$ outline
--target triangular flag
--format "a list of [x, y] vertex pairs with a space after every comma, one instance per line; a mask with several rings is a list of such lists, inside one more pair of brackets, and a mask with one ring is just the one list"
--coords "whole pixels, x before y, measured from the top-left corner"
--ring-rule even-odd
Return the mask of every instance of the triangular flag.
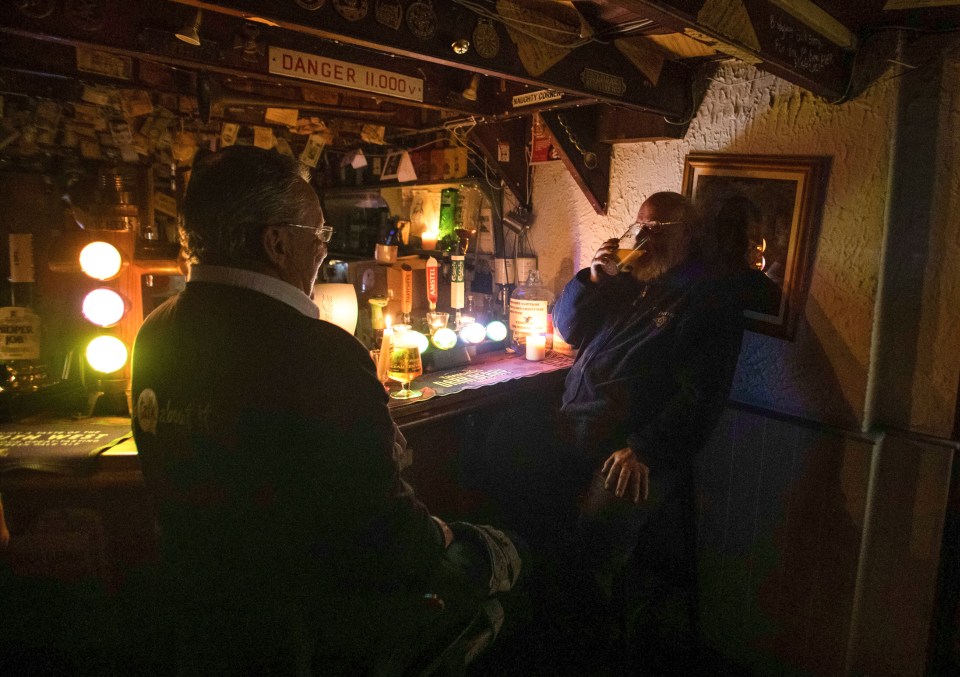
[[651, 84], [657, 85], [664, 60], [664, 56], [656, 45], [650, 42], [643, 35], [634, 37], [614, 40], [615, 47], [630, 60], [633, 65], [642, 73]]
[[341, 161], [341, 166], [349, 165], [354, 169], [359, 169], [368, 165], [367, 161], [363, 153], [362, 149], [357, 149], [346, 154]]
[[735, 46], [739, 45], [756, 52], [760, 52], [760, 44], [748, 13], [741, 0], [707, 0], [698, 13], [697, 18], [698, 23], [735, 42]]
[[417, 178], [409, 152], [403, 151], [397, 174], [397, 178], [399, 182], [413, 181]]

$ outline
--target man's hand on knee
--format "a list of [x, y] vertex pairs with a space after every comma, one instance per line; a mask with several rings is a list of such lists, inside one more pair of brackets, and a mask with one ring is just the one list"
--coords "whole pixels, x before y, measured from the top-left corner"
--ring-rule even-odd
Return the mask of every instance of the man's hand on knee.
[[600, 471], [605, 477], [605, 488], [614, 492], [617, 497], [626, 497], [636, 503], [647, 500], [649, 493], [649, 467], [640, 461], [629, 447], [613, 452], [606, 460]]

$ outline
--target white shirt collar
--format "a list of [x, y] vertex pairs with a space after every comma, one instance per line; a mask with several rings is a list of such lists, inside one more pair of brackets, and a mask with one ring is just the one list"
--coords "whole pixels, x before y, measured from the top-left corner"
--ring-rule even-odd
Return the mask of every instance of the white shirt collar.
[[259, 292], [294, 308], [304, 315], [314, 319], [320, 319], [319, 309], [314, 302], [299, 289], [286, 282], [271, 276], [244, 269], [222, 266], [194, 264], [189, 268], [188, 281], [204, 282], [239, 287]]

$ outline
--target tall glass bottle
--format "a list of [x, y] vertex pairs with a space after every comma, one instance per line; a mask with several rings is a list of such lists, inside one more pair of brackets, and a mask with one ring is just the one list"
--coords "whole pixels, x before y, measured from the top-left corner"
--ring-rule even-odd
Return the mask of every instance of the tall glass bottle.
[[527, 337], [531, 335], [542, 335], [547, 336], [551, 333], [550, 318], [552, 314], [555, 296], [551, 291], [542, 285], [539, 270], [531, 270], [525, 283], [520, 283], [511, 294], [509, 320], [510, 339], [509, 345], [518, 352], [525, 346]]
[[529, 239], [529, 226], [524, 226], [517, 235], [515, 242], [515, 271], [517, 284], [526, 284], [530, 274], [534, 270], [538, 267], [536, 254]]
[[439, 238], [442, 242], [446, 238], [454, 238], [455, 236], [457, 207], [458, 203], [459, 193], [458, 189], [452, 188], [446, 188], [441, 191], [441, 197], [439, 217]]

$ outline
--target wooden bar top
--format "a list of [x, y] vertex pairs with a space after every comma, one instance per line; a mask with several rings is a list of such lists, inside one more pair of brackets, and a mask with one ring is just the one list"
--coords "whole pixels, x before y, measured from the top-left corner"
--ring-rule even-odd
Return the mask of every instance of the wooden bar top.
[[[446, 422], [480, 409], [506, 406], [512, 400], [560, 388], [572, 359], [553, 352], [543, 362], [528, 362], [519, 355], [499, 351], [479, 355], [466, 364], [452, 368], [427, 373], [414, 381], [413, 387], [425, 391], [422, 398], [404, 401], [391, 399], [389, 403], [391, 415], [404, 432]], [[74, 458], [55, 458], [59, 450], [54, 442], [48, 442], [50, 451], [49, 463], [31, 462], [18, 464], [9, 456], [6, 466], [0, 457], [0, 490], [31, 485], [48, 487], [94, 486], [103, 481], [111, 485], [142, 482], [135, 443], [126, 430], [128, 418], [102, 417], [71, 420], [39, 416], [14, 423], [0, 424], [0, 447], [4, 435], [16, 435], [27, 429], [68, 431], [76, 437], [93, 432], [109, 431], [109, 436], [100, 435], [100, 446], [87, 455], [81, 453]], [[392, 381], [387, 387], [392, 393], [400, 388]]]

